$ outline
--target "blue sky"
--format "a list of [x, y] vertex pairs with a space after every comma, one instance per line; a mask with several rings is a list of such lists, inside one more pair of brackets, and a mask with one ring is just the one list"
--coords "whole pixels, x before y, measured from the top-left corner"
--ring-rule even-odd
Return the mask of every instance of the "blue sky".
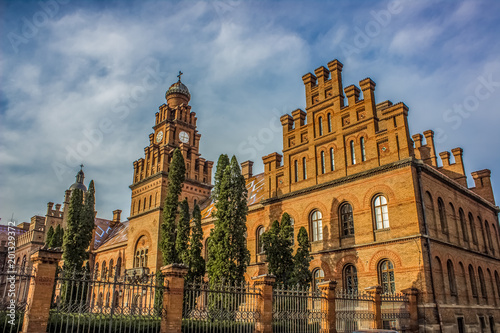
[[[122, 209], [127, 217], [129, 212], [133, 161], [142, 157], [158, 106], [164, 103], [164, 94], [180, 70], [192, 96], [191, 104], [198, 117], [202, 156], [215, 161], [220, 153], [236, 154], [239, 161], [254, 160], [256, 172], [262, 172], [262, 156], [282, 149], [279, 116], [305, 106], [302, 76], [337, 58], [344, 64], [343, 81], [345, 87], [369, 76], [375, 81], [377, 101], [403, 102], [408, 106], [411, 135], [430, 129], [436, 131], [437, 152], [463, 147], [466, 173], [491, 168], [494, 191], [500, 196], [499, 126], [500, 122], [500, 42], [500, 2], [496, 1], [195, 1], [107, 1], [43, 0], [39, 1], [1, 1], [0, 6], [1, 23], [0, 150], [0, 215], [3, 224], [12, 216], [21, 223], [36, 214], [45, 215], [47, 202], [62, 203], [65, 189], [73, 183], [81, 162], [85, 165], [86, 185], [91, 178], [96, 182], [98, 217], [111, 218], [113, 209]], [[474, 184], [469, 175], [469, 187]]]

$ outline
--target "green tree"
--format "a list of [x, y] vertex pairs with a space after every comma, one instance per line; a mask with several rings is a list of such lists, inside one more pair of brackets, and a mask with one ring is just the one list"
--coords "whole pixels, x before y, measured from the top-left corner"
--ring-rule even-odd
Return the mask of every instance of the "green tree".
[[245, 180], [241, 173], [239, 165], [235, 157], [233, 155], [230, 165], [226, 166], [219, 187], [218, 199], [215, 204], [216, 212], [212, 215], [215, 217], [214, 226], [210, 233], [209, 254], [207, 269], [209, 275], [210, 281], [216, 283], [225, 280], [231, 283], [239, 283], [244, 281], [244, 275], [249, 261], [250, 255], [246, 245], [246, 218], [248, 210], [247, 203], [247, 192], [245, 184]]
[[177, 227], [176, 242], [176, 250], [180, 263], [188, 264], [188, 260], [189, 252], [188, 254], [189, 246], [190, 222], [189, 206], [186, 198], [180, 204], [181, 215], [179, 219]]
[[62, 247], [63, 243], [64, 235], [64, 229], [59, 225], [57, 225], [56, 229], [55, 229], [51, 244], [49, 244], [49, 247], [53, 247], [54, 248], [58, 247]]
[[47, 237], [45, 243], [46, 246], [48, 247], [52, 247], [52, 245], [51, 245], [53, 241], [54, 234], [54, 230], [53, 226], [50, 226], [49, 230], [47, 232]]
[[298, 234], [297, 239], [299, 246], [295, 255], [293, 259], [293, 272], [291, 282], [293, 284], [297, 284], [303, 287], [307, 286], [311, 283], [312, 279], [312, 275], [309, 269], [309, 265], [312, 258], [310, 255], [310, 244], [308, 235], [306, 229], [303, 227], [301, 227]]
[[291, 225], [291, 218], [286, 212], [282, 216], [281, 223], [274, 221], [270, 229], [262, 235], [262, 240], [264, 249], [268, 263], [268, 269], [270, 273], [276, 276], [276, 282], [285, 285], [289, 285], [292, 277], [293, 269], [293, 250], [292, 246], [293, 232]]
[[178, 256], [176, 249], [176, 219], [178, 212], [179, 201], [178, 200], [182, 190], [182, 184], [185, 179], [185, 169], [184, 160], [181, 152], [177, 147], [174, 151], [172, 160], [169, 171], [168, 180], [167, 195], [164, 202], [161, 230], [161, 235], [160, 246], [164, 265], [180, 262]]
[[220, 184], [222, 180], [226, 167], [230, 165], [230, 161], [227, 154], [221, 154], [219, 157], [216, 168], [216, 171], [214, 177], [214, 186], [211, 193], [212, 199], [216, 201], [218, 197], [220, 190]]
[[163, 312], [163, 305], [164, 283], [164, 277], [160, 270], [159, 269], [156, 273], [155, 280], [155, 286], [156, 286], [155, 290], [154, 307], [155, 315], [157, 316], [161, 316]]
[[193, 211], [192, 218], [193, 216], [193, 226], [191, 230], [190, 244], [189, 248], [189, 252], [187, 263], [189, 269], [188, 273], [186, 277], [186, 281], [191, 282], [200, 282], [205, 273], [205, 261], [202, 256], [203, 242], [202, 244], [203, 234], [201, 224], [201, 212], [199, 206], [195, 204]]

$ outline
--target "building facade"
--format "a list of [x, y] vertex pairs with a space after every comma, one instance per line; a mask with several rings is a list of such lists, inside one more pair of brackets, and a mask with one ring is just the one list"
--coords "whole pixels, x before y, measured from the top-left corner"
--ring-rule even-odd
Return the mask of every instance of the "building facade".
[[[297, 109], [281, 117], [283, 129], [283, 152], [263, 156], [264, 172], [253, 176], [253, 161], [242, 162], [242, 172], [247, 182], [249, 211], [247, 219], [247, 245], [252, 257], [246, 275], [247, 279], [266, 273], [267, 269], [259, 238], [285, 211], [292, 216], [296, 238], [300, 226], [309, 231], [313, 260], [310, 266], [315, 283], [322, 280], [336, 280], [339, 288], [354, 292], [376, 285], [381, 285], [385, 293], [394, 293], [409, 288], [418, 289], [419, 323], [427, 332], [496, 332], [500, 326], [500, 242], [498, 212], [493, 195], [489, 170], [473, 171], [474, 186], [468, 187], [461, 147], [438, 153], [434, 144], [433, 130], [411, 136], [408, 121], [408, 108], [404, 103], [376, 102], [375, 83], [369, 77], [345, 88], [342, 83], [342, 64], [335, 60], [302, 77], [305, 86], [306, 110]], [[180, 79], [167, 90], [165, 103], [159, 107], [144, 156], [133, 163], [133, 173], [130, 218], [120, 222], [120, 211], [115, 211], [114, 219], [97, 225], [90, 264], [102, 271], [155, 271], [162, 266], [158, 243], [163, 201], [166, 195], [169, 164], [174, 148], [181, 148], [186, 164], [186, 180], [183, 186], [182, 198], [187, 198], [191, 208], [197, 202], [202, 208], [204, 239], [205, 245], [213, 225], [212, 213], [215, 206], [210, 197], [213, 162], [205, 160], [199, 152], [200, 135], [196, 128], [197, 118], [189, 105], [191, 95]]]

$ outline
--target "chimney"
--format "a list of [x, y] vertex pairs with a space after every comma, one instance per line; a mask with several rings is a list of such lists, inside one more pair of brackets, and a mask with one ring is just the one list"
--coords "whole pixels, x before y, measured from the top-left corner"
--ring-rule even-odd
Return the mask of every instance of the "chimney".
[[347, 86], [344, 90], [348, 100], [348, 106], [352, 106], [356, 104], [356, 103], [359, 99], [360, 93], [360, 89], [354, 85]]
[[47, 205], [47, 215], [51, 216], [49, 215], [51, 215], [54, 203], [53, 202], [49, 202]]
[[61, 205], [62, 204], [56, 204], [55, 206], [55, 210], [58, 211], [60, 211]]
[[120, 222], [121, 212], [123, 211], [118, 209], [113, 211], [113, 225], [117, 224]]
[[492, 203], [495, 204], [495, 203], [490, 177], [492, 172], [488, 169], [484, 169], [479, 171], [473, 172], [471, 174], [475, 183], [475, 187], [471, 189], [476, 193]]
[[446, 151], [439, 153], [439, 155], [442, 161], [443, 167], [448, 167], [450, 164], [450, 153]]
[[435, 147], [433, 139], [434, 137], [434, 133], [432, 130], [428, 130], [423, 132], [424, 135], [426, 140], [426, 146], [429, 150], [429, 161], [426, 162], [432, 166], [437, 167], [437, 160], [435, 152]]
[[336, 59], [327, 64], [328, 68], [330, 72], [332, 84], [332, 88], [333, 96], [338, 96], [342, 97], [340, 100], [342, 104], [341, 107], [343, 106], [343, 92], [342, 77], [341, 73], [342, 73], [343, 64], [339, 61]]
[[253, 175], [252, 171], [253, 161], [247, 160], [249, 161], [242, 162], [241, 165], [242, 170], [242, 174], [246, 180], [252, 177]]

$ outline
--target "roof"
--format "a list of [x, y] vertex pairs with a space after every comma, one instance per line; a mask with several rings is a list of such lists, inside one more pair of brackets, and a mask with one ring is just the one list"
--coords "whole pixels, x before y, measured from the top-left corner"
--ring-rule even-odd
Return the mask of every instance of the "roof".
[[103, 240], [99, 248], [104, 248], [111, 247], [114, 245], [119, 244], [128, 240], [128, 231], [129, 221], [127, 220], [128, 221], [121, 222], [114, 226], [106, 239]]
[[97, 249], [109, 236], [112, 232], [114, 228], [111, 227], [112, 222], [113, 221], [100, 218], [95, 218], [95, 234], [94, 249]]

